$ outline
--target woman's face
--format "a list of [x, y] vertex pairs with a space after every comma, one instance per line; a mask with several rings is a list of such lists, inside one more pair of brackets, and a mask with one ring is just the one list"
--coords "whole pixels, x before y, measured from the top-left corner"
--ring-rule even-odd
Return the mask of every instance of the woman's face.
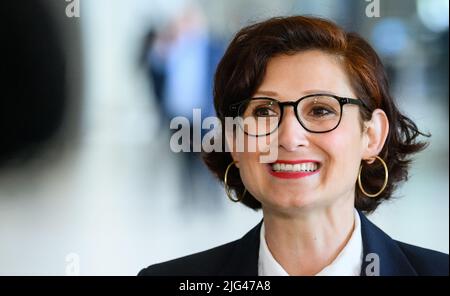
[[[355, 184], [360, 163], [364, 155], [364, 149], [367, 145], [367, 141], [362, 132], [359, 117], [359, 106], [346, 104], [343, 109], [341, 122], [337, 128], [327, 133], [312, 133], [305, 130], [296, 119], [294, 108], [290, 106], [285, 106], [282, 122], [278, 129], [269, 138], [278, 137], [278, 142], [272, 141], [270, 149], [277, 149], [277, 162], [283, 163], [275, 166], [271, 163], [261, 163], [260, 158], [263, 150], [258, 147], [257, 152], [233, 152], [233, 157], [238, 163], [241, 178], [246, 188], [254, 197], [260, 201], [265, 209], [274, 209], [290, 211], [307, 207], [326, 207], [339, 202], [353, 202], [354, 196]], [[261, 85], [253, 97], [269, 97], [282, 101], [295, 101], [299, 98], [309, 94], [320, 93], [326, 93], [344, 97], [356, 98], [351, 88], [347, 77], [337, 58], [317, 50], [311, 50], [291, 55], [284, 55], [272, 58], [268, 63], [265, 76]], [[276, 172], [276, 166], [284, 166], [284, 163], [297, 163], [305, 162], [314, 162], [308, 169], [318, 168], [313, 173]], [[250, 143], [255, 142], [257, 138], [247, 136], [246, 141]]]

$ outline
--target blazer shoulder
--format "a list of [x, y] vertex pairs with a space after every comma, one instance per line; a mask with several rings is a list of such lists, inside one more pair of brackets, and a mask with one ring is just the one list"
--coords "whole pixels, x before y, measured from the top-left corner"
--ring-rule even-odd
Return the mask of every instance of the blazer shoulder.
[[148, 266], [149, 267], [142, 269], [137, 276], [193, 276], [216, 275], [221, 268], [226, 264], [227, 260], [231, 255], [235, 247], [237, 240], [223, 245], [221, 245], [208, 250], [182, 257], [168, 261]]
[[257, 269], [259, 242], [259, 235], [262, 221], [239, 239], [208, 250], [150, 266], [140, 271], [138, 276], [199, 276], [242, 275], [253, 276], [257, 275]]
[[398, 245], [409, 260], [410, 263], [419, 275], [431, 276], [436, 275], [449, 276], [449, 255], [444, 253], [420, 247], [397, 241], [396, 241]]

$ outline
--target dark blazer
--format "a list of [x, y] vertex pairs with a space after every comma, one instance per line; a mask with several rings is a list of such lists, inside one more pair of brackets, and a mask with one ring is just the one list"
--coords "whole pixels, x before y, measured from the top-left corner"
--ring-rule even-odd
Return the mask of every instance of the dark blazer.
[[[367, 270], [369, 275], [374, 271], [373, 266], [374, 262], [372, 254], [377, 254], [379, 259], [379, 276], [395, 276], [400, 275], [404, 276], [427, 275], [449, 275], [449, 258], [447, 254], [410, 245], [394, 240], [367, 219], [360, 211], [361, 227], [363, 246], [363, 263], [360, 275], [365, 276]], [[212, 249], [166, 262], [152, 265], [140, 271], [138, 276], [163, 275], [176, 275], [183, 276], [187, 275], [202, 276], [206, 275], [217, 276], [258, 276], [258, 260], [261, 222], [240, 239]]]

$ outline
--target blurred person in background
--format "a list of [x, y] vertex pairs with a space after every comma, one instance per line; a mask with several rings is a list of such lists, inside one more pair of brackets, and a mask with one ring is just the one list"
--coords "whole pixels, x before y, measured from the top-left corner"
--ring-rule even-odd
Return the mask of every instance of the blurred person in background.
[[[448, 275], [448, 255], [394, 240], [364, 216], [376, 210], [381, 203], [392, 198], [396, 187], [407, 178], [412, 155], [424, 149], [427, 143], [417, 140], [421, 133], [414, 122], [402, 113], [391, 95], [385, 70], [377, 54], [365, 40], [355, 33], [348, 33], [330, 21], [314, 17], [294, 16], [275, 18], [243, 28], [231, 42], [216, 71], [214, 99], [216, 111], [224, 127], [225, 117], [238, 117], [252, 121], [262, 120], [265, 125], [239, 125], [245, 134], [245, 142], [250, 145], [262, 137], [270, 141], [278, 156], [275, 162], [263, 163], [260, 158], [267, 151], [221, 152], [205, 153], [204, 159], [209, 168], [224, 184], [228, 197], [253, 209], [262, 209], [264, 219], [242, 238], [227, 244], [200, 253], [146, 267], [138, 275], [350, 275]], [[229, 147], [234, 147], [235, 132], [223, 130], [224, 140]]]
[[182, 153], [183, 160], [182, 165], [182, 173], [185, 191], [185, 204], [191, 204], [192, 200], [205, 195], [192, 191], [192, 184], [203, 183], [203, 187], [207, 187], [209, 175], [201, 162], [198, 151], [193, 151], [193, 137], [194, 130], [201, 130], [202, 136], [208, 131], [202, 129], [201, 123], [193, 120], [193, 109], [200, 109], [202, 119], [214, 115], [214, 107], [212, 103], [212, 81], [213, 73], [223, 53], [221, 42], [210, 33], [203, 12], [198, 6], [190, 5], [181, 10], [179, 14], [166, 25], [159, 29], [151, 28], [148, 33], [144, 42], [143, 60], [161, 118], [161, 127], [165, 129], [170, 125], [170, 121], [178, 115], [188, 119], [191, 124], [190, 153]]

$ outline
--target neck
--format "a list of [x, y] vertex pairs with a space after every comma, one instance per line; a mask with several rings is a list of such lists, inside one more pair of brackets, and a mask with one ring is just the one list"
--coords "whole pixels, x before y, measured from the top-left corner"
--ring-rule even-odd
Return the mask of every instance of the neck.
[[301, 210], [295, 214], [286, 215], [263, 207], [264, 216], [265, 238], [270, 251], [275, 259], [286, 271], [289, 275], [315, 275], [332, 262], [346, 245], [351, 236], [354, 226], [354, 213], [353, 202], [330, 206], [325, 208]]

